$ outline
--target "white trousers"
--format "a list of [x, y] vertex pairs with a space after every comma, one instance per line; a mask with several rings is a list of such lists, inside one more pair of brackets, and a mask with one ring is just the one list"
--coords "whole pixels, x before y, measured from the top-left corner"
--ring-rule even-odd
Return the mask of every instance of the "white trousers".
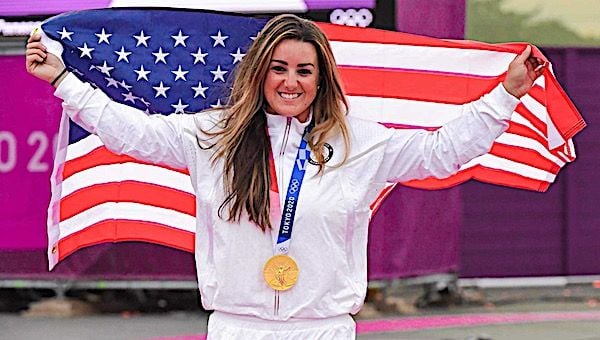
[[276, 321], [260, 319], [255, 317], [238, 315], [215, 311], [209, 317], [208, 325], [207, 340], [235, 340], [239, 339], [266, 340], [296, 340], [317, 339], [328, 340], [332, 339], [339, 340], [355, 340], [356, 335], [356, 325], [353, 319], [348, 315], [343, 315], [329, 318], [317, 319], [292, 319], [285, 321]]

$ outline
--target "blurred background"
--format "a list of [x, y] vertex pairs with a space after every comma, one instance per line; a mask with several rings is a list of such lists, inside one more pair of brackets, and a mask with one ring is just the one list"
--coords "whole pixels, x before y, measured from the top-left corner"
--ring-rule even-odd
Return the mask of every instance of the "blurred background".
[[[181, 7], [200, 7], [262, 15], [291, 12], [317, 21], [401, 31], [441, 38], [478, 40], [488, 42], [526, 41], [537, 45], [551, 61], [558, 79], [589, 125], [575, 140], [578, 159], [564, 168], [546, 193], [540, 193], [490, 185], [472, 181], [450, 189], [430, 192], [402, 187], [395, 189], [373, 219], [369, 243], [369, 294], [362, 318], [376, 318], [432, 312], [446, 313], [459, 306], [477, 306], [486, 310], [500, 304], [547, 300], [556, 303], [551, 309], [561, 309], [561, 303], [572, 303], [569, 308], [597, 309], [600, 283], [600, 213], [596, 207], [600, 185], [599, 161], [594, 152], [600, 141], [598, 120], [600, 77], [600, 0], [447, 0], [331, 1], [177, 1]], [[98, 0], [88, 1], [4, 1], [0, 6], [0, 202], [0, 312], [67, 316], [90, 313], [117, 313], [123, 317], [138, 313], [157, 313], [179, 311], [203, 312], [197, 294], [192, 254], [158, 245], [128, 242], [97, 245], [78, 251], [64, 260], [51, 273], [47, 269], [46, 209], [50, 198], [49, 178], [60, 113], [60, 103], [47, 85], [29, 76], [24, 69], [24, 48], [26, 37], [35, 24], [53, 15], [72, 10], [118, 6], [163, 6], [155, 1]]]

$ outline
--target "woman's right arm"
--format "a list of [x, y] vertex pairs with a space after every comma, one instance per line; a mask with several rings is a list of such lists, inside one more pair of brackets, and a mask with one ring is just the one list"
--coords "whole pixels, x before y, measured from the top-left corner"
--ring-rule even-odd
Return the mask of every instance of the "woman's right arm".
[[40, 36], [34, 34], [29, 38], [26, 53], [26, 66], [29, 73], [56, 86], [55, 95], [63, 100], [63, 110], [73, 121], [99, 137], [109, 150], [119, 154], [125, 154], [141, 160], [182, 168], [187, 168], [183, 142], [185, 127], [194, 126], [192, 115], [172, 115], [168, 116], [156, 115], [149, 116], [135, 108], [112, 101], [102, 90], [92, 88], [90, 84], [82, 82], [76, 77], [69, 73], [62, 73], [65, 67], [58, 57], [48, 52], [40, 40]]

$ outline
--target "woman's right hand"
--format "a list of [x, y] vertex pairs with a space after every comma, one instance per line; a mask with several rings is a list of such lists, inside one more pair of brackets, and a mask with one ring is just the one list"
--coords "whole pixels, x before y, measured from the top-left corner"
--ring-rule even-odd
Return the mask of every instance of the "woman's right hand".
[[65, 67], [60, 59], [51, 53], [47, 52], [47, 48], [41, 43], [41, 36], [38, 34], [34, 34], [27, 39], [26, 52], [26, 68], [28, 72], [38, 78], [51, 83], [63, 70]]

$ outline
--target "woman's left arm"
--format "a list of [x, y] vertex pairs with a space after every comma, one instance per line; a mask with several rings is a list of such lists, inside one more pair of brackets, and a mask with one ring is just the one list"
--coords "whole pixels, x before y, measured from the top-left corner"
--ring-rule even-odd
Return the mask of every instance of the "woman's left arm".
[[512, 113], [519, 102], [519, 98], [528, 92], [534, 82], [543, 72], [544, 64], [536, 58], [531, 56], [531, 47], [529, 46], [509, 64], [506, 80], [489, 93], [477, 100], [464, 105], [460, 117], [448, 122], [439, 129], [431, 132], [426, 131], [398, 130], [393, 133], [387, 143], [382, 166], [382, 171], [388, 182], [400, 182], [429, 177], [444, 178], [456, 173], [461, 166], [472, 159], [489, 151], [495, 139], [506, 130]]

